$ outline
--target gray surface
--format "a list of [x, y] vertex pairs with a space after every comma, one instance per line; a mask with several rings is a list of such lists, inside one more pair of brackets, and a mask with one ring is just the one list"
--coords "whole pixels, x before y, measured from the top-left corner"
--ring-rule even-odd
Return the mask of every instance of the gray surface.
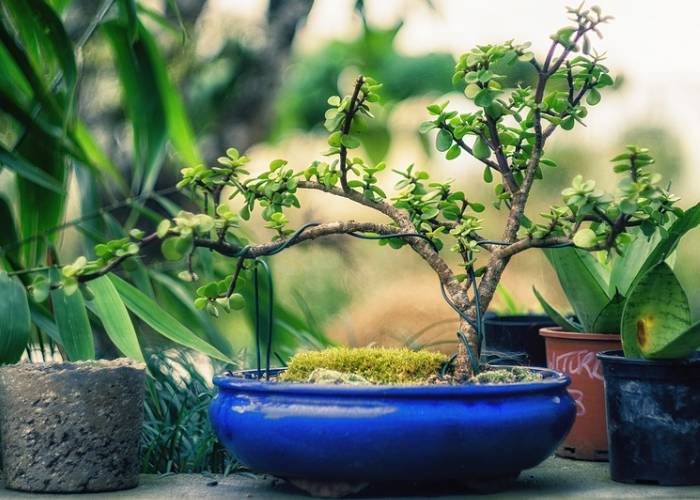
[[[537, 468], [524, 472], [513, 486], [505, 492], [478, 497], [490, 499], [542, 498], [577, 499], [608, 498], [672, 498], [677, 499], [700, 498], [700, 486], [686, 487], [663, 487], [643, 485], [628, 485], [611, 482], [608, 475], [607, 463], [594, 463], [552, 458]], [[271, 478], [240, 474], [227, 477], [212, 477], [184, 474], [167, 476], [145, 475], [141, 477], [141, 485], [135, 489], [111, 493], [74, 495], [35, 495], [4, 490], [0, 490], [0, 498], [17, 500], [22, 499], [54, 499], [69, 500], [93, 498], [102, 499], [158, 500], [211, 499], [244, 499], [248, 498], [282, 500], [295, 498], [308, 498], [285, 483]], [[403, 493], [397, 492], [390, 498], [434, 498], [435, 493], [412, 488]], [[462, 493], [453, 491], [438, 497], [445, 499], [461, 499], [471, 497]], [[374, 494], [361, 496], [361, 498], [387, 498], [386, 494], [379, 493], [375, 490]]]
[[138, 482], [140, 468], [139, 455], [139, 440], [143, 417], [144, 369], [124, 359], [112, 361], [38, 364], [22, 363], [0, 368], [0, 429], [2, 437], [2, 450], [3, 476], [8, 485], [22, 490], [46, 492], [77, 491], [101, 491], [133, 486]]

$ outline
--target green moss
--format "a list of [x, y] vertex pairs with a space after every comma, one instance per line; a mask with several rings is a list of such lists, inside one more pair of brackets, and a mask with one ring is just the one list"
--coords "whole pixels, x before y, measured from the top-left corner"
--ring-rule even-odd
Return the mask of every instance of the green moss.
[[289, 363], [288, 370], [281, 375], [281, 379], [286, 381], [307, 382], [314, 371], [319, 368], [355, 375], [362, 377], [371, 383], [386, 384], [414, 384], [427, 383], [429, 379], [434, 378], [448, 360], [447, 356], [441, 353], [425, 351], [411, 351], [407, 349], [372, 348], [353, 348], [338, 347], [321, 351], [307, 352], [301, 352], [292, 357]]
[[507, 369], [491, 369], [485, 370], [470, 379], [470, 383], [481, 384], [496, 384], [519, 383], [534, 382], [542, 380], [541, 374], [529, 370], [521, 367], [514, 367]]

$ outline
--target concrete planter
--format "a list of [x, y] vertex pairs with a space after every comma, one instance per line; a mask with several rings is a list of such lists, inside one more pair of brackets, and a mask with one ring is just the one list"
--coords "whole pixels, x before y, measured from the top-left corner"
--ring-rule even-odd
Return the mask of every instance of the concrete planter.
[[110, 361], [95, 361], [41, 364], [24, 363], [0, 368], [0, 426], [4, 483], [6, 488], [35, 492], [93, 492], [132, 488], [138, 485], [140, 463], [139, 458], [140, 435], [143, 419], [145, 373], [143, 365], [124, 359]]

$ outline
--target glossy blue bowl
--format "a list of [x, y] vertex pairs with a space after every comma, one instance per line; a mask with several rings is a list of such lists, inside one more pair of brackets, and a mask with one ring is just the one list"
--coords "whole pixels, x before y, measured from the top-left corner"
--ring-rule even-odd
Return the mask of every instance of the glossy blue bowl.
[[549, 370], [532, 368], [545, 376], [541, 382], [502, 385], [362, 386], [305, 384], [259, 381], [251, 371], [215, 377], [214, 382], [220, 391], [210, 405], [210, 418], [217, 435], [231, 453], [252, 470], [290, 479], [299, 478], [322, 481], [390, 482], [515, 478], [522, 470], [534, 467], [550, 456], [571, 428], [575, 418], [575, 406], [566, 389], [570, 381], [564, 374]]

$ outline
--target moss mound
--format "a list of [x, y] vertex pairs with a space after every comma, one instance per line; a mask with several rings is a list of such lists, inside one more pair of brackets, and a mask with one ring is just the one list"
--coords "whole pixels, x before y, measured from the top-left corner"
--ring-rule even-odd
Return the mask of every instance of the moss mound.
[[448, 361], [448, 357], [441, 353], [425, 351], [411, 351], [407, 349], [374, 348], [355, 348], [337, 347], [321, 351], [305, 352], [298, 353], [291, 358], [287, 371], [281, 375], [281, 381], [308, 382], [314, 370], [321, 368], [359, 376], [371, 383], [380, 384], [417, 384], [426, 383], [440, 373], [442, 366]]
[[520, 383], [534, 382], [542, 380], [542, 375], [522, 367], [515, 367], [506, 369], [493, 369], [485, 370], [470, 379], [469, 383], [480, 384], [497, 384]]

